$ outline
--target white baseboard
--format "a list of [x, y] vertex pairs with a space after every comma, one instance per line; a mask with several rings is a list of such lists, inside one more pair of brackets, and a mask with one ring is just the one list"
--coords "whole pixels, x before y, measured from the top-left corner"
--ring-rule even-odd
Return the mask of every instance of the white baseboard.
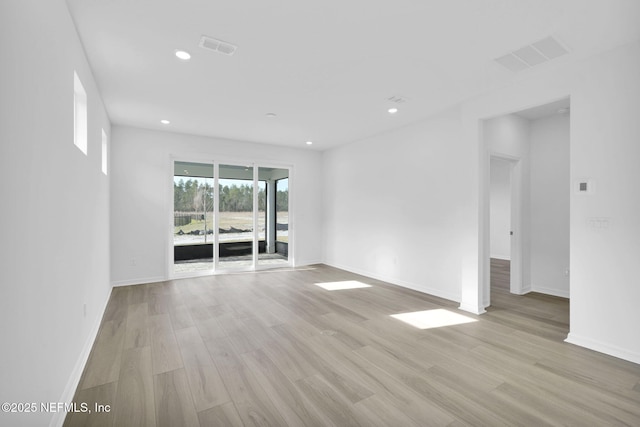
[[[126, 286], [144, 284], [150, 283], [163, 282], [169, 280], [175, 280], [185, 278], [204, 276], [212, 275], [212, 272], [205, 272], [201, 274], [190, 274], [183, 276], [178, 275], [170, 278], [162, 276], [128, 279], [116, 281], [111, 282], [111, 286], [114, 287]], [[324, 263], [320, 260], [303, 260], [305, 261], [296, 262], [294, 267], [301, 267], [316, 264], [320, 264]], [[255, 271], [250, 269], [245, 272], [250, 272]], [[229, 273], [228, 271], [225, 271], [224, 274]], [[258, 271], [263, 271], [261, 270], [255, 270]]]
[[162, 282], [168, 280], [166, 277], [162, 276], [156, 276], [158, 277], [140, 278], [123, 280], [119, 281], [115, 281], [111, 282], [111, 287], [116, 287], [134, 285], [150, 283]]
[[531, 291], [534, 292], [550, 295], [559, 297], [566, 298], [568, 299], [570, 296], [569, 291], [562, 290], [550, 288], [540, 287], [533, 285], [532, 284]]
[[513, 294], [520, 295], [524, 295], [533, 291], [530, 285], [527, 286], [523, 287], [520, 290], [520, 292], [512, 292]]
[[478, 315], [485, 313], [486, 313], [485, 307], [481, 307], [473, 305], [461, 304], [460, 303], [459, 309], [465, 311]]
[[565, 340], [565, 342], [587, 348], [595, 351], [613, 356], [622, 359], [638, 364], [640, 364], [640, 354], [630, 351], [614, 345], [602, 342], [586, 337], [578, 335], [570, 332]]
[[[156, 280], [151, 282], [147, 281], [143, 283], [153, 283], [161, 281], [172, 280], [176, 280], [190, 278], [195, 278], [199, 277], [212, 276], [215, 274], [219, 274], [219, 272], [214, 273], [210, 270], [205, 270], [203, 271], [195, 271], [178, 273], [174, 273], [173, 276], [169, 275], [167, 279], [161, 280]], [[136, 283], [139, 284], [144, 284], [142, 283]]]
[[508, 261], [510, 261], [510, 255], [496, 255], [492, 254], [491, 256], [490, 254], [490, 258], [503, 260]]
[[[58, 401], [68, 403], [72, 402], [83, 372], [87, 362], [94, 343], [97, 337], [102, 320], [110, 297], [109, 293], [100, 311], [95, 323], [90, 332], [73, 369], [61, 397]], [[54, 413], [49, 424], [50, 427], [62, 427], [68, 412], [62, 411]]]
[[[169, 280], [174, 280], [186, 278], [205, 276], [213, 275], [212, 273], [207, 271], [207, 272], [191, 274], [187, 274], [183, 276], [177, 275], [173, 277], [167, 277], [161, 276], [142, 278], [129, 279], [110, 282], [112, 287], [117, 287], [152, 283], [163, 282]], [[321, 264], [324, 262], [320, 260], [306, 260], [295, 263], [295, 267], [302, 267], [317, 264]], [[225, 271], [218, 274], [227, 274], [231, 271]], [[249, 269], [243, 272], [253, 272], [254, 270]], [[264, 271], [260, 269], [254, 271]]]
[[323, 264], [323, 261], [321, 260], [304, 260], [300, 261], [296, 260], [295, 263], [294, 267], [301, 267], [318, 264]]
[[333, 263], [324, 262], [326, 265], [368, 277], [413, 290], [430, 295], [456, 302], [460, 302], [460, 296], [457, 294], [447, 292], [443, 292], [442, 290], [430, 288], [413, 283], [382, 275], [360, 269]]

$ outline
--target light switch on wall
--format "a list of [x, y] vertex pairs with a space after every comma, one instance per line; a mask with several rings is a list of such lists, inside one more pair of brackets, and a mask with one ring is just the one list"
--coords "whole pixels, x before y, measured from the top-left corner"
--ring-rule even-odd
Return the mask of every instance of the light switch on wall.
[[583, 178], [575, 181], [574, 186], [575, 192], [578, 194], [593, 194], [594, 192], [594, 183], [592, 179], [588, 178]]

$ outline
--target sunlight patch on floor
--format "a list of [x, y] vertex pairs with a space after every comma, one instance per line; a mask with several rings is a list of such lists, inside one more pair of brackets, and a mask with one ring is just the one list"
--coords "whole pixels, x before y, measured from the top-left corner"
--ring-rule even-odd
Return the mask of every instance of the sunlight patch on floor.
[[420, 329], [427, 329], [468, 323], [477, 321], [477, 319], [472, 318], [444, 309], [434, 309], [422, 311], [398, 314], [391, 315], [391, 317], [402, 321]]
[[329, 282], [319, 283], [315, 283], [315, 285], [323, 288], [330, 291], [337, 290], [341, 290], [363, 288], [370, 287], [372, 286], [355, 280], [351, 280], [349, 281]]

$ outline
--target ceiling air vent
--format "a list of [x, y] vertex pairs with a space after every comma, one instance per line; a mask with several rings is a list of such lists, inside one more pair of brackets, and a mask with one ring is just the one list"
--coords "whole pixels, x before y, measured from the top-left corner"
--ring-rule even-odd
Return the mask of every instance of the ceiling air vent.
[[212, 50], [230, 56], [234, 54], [237, 48], [237, 46], [231, 44], [223, 41], [206, 36], [202, 36], [200, 40], [199, 46], [204, 49]]
[[495, 59], [496, 62], [513, 72], [517, 72], [543, 63], [569, 53], [568, 49], [561, 44], [556, 38], [551, 36], [526, 46], [520, 48], [507, 54]]
[[388, 98], [387, 97], [387, 101], [398, 104], [402, 104], [408, 101], [408, 98], [405, 97], [400, 95], [395, 95]]

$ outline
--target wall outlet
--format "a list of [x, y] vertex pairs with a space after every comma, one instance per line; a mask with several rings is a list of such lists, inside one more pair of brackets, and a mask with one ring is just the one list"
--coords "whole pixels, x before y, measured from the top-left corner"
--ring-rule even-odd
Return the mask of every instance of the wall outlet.
[[610, 228], [610, 218], [608, 217], [595, 217], [591, 218], [588, 218], [588, 227], [595, 231], [604, 231]]

